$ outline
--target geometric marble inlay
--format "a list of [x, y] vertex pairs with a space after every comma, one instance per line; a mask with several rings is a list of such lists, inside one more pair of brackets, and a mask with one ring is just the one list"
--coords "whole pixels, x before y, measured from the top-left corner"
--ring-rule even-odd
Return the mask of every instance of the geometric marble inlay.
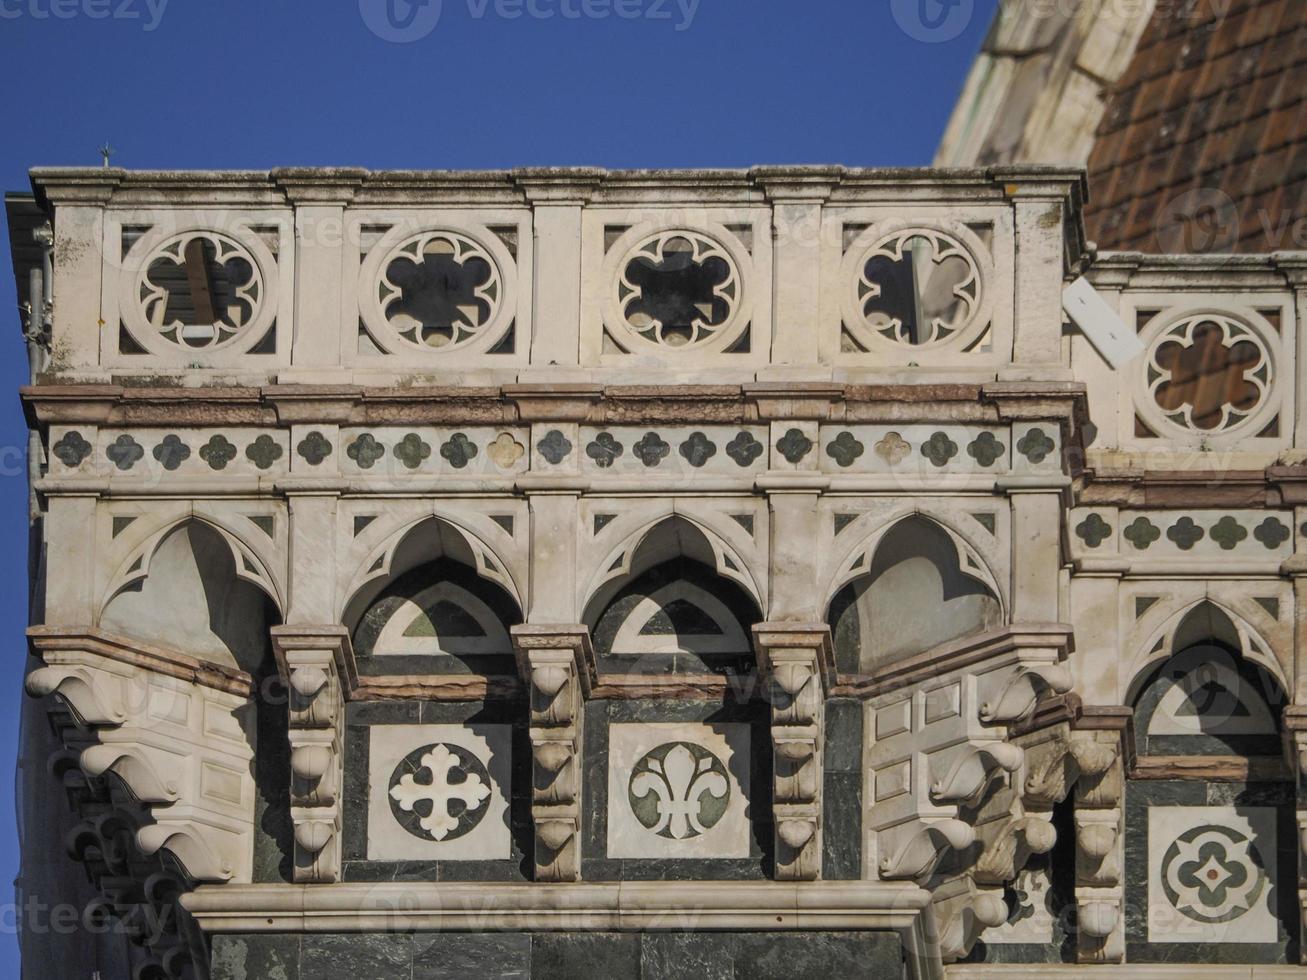
[[1277, 849], [1274, 807], [1154, 807], [1149, 809], [1149, 940], [1155, 942], [1212, 943], [1268, 943], [1277, 941], [1278, 924], [1268, 902], [1274, 885], [1274, 865]]
[[609, 727], [609, 781], [608, 856], [612, 858], [741, 858], [749, 855], [750, 835], [746, 816], [750, 733], [748, 724], [698, 724], [694, 723], [616, 724]]
[[369, 770], [368, 860], [464, 860], [509, 858], [511, 850], [508, 810], [511, 728], [505, 725], [377, 725], [369, 728]]

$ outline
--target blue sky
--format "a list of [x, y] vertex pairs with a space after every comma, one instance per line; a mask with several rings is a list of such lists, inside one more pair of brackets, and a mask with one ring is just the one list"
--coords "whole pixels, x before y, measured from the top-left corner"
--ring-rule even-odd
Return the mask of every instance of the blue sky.
[[[0, 149], [0, 186], [26, 191], [31, 165], [96, 165], [105, 140], [115, 148], [114, 164], [130, 168], [265, 168], [282, 165], [354, 165], [377, 169], [469, 168], [583, 164], [611, 167], [733, 167], [772, 162], [904, 166], [927, 165], [998, 0], [431, 0], [338, 0], [320, 3], [256, 0], [0, 0], [0, 78], [8, 108]], [[9, 588], [0, 593], [0, 622], [9, 640], [7, 677], [0, 696], [0, 901], [7, 904], [18, 865], [12, 787], [22, 666], [21, 637], [26, 621], [26, 489], [21, 467], [5, 466], [0, 474], [0, 557]], [[25, 429], [16, 390], [27, 379], [6, 235], [0, 238], [0, 410], [0, 448], [25, 447]], [[18, 976], [12, 909], [0, 916], [0, 976]]]

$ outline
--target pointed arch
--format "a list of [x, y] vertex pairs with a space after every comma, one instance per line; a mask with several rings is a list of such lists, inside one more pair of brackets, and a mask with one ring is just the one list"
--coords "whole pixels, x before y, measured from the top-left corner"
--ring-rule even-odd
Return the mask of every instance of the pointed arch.
[[915, 513], [886, 524], [851, 551], [835, 581], [837, 586], [826, 607], [838, 666], [843, 671], [863, 674], [951, 641], [1001, 626], [1006, 617], [994, 579], [974, 550], [933, 517]]

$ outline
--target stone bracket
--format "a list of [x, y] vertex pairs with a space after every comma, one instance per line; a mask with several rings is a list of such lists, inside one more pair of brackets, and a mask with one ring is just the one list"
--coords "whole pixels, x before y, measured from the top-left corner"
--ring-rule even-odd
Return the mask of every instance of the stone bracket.
[[546, 626], [522, 625], [511, 628], [520, 673], [529, 688], [530, 738], [533, 768], [532, 815], [535, 826], [535, 876], [538, 881], [571, 882], [580, 881], [580, 813], [584, 702], [591, 690], [594, 658], [587, 627], [580, 625]]
[[280, 675], [287, 687], [291, 777], [290, 807], [295, 839], [294, 881], [308, 883], [327, 883], [341, 880], [341, 843], [344, 705], [350, 691], [358, 682], [349, 632], [342, 626], [274, 626], [270, 632]]

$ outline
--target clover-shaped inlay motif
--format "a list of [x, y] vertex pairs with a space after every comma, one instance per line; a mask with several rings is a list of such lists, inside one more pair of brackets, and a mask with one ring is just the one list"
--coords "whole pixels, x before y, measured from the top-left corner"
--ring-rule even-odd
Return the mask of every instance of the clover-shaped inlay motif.
[[254, 318], [262, 298], [263, 286], [259, 268], [247, 250], [233, 239], [215, 232], [199, 231], [180, 234], [161, 245], [146, 262], [140, 280], [139, 299], [145, 320], [167, 341], [189, 349], [206, 350], [220, 347], [238, 335]]
[[426, 459], [430, 458], [432, 450], [430, 445], [426, 442], [416, 433], [409, 432], [393, 448], [393, 455], [408, 469], [417, 469]]
[[75, 468], [90, 455], [93, 449], [91, 443], [84, 438], [80, 432], [73, 430], [66, 433], [51, 447], [54, 454], [66, 467]]
[[502, 469], [511, 469], [525, 453], [525, 447], [515, 439], [508, 432], [501, 432], [486, 447], [487, 455], [496, 466]]
[[405, 830], [416, 837], [440, 841], [452, 841], [465, 835], [477, 826], [486, 815], [493, 784], [488, 772], [480, 760], [464, 747], [448, 743], [437, 743], [414, 751], [402, 760], [391, 775], [389, 790], [392, 814]]
[[117, 437], [114, 442], [107, 446], [105, 452], [110, 461], [120, 470], [128, 470], [144, 456], [144, 449], [129, 434], [122, 434]]
[[936, 467], [943, 467], [958, 454], [959, 447], [944, 431], [936, 431], [921, 446], [921, 455], [926, 458]]
[[1161, 537], [1161, 530], [1147, 518], [1140, 515], [1122, 532], [1124, 538], [1128, 541], [1138, 550], [1146, 550]]
[[504, 287], [498, 267], [488, 252], [469, 236], [443, 230], [421, 233], [402, 244], [388, 256], [376, 291], [382, 313], [403, 339], [423, 348], [452, 348], [465, 344], [493, 319], [501, 301]]
[[599, 468], [609, 468], [624, 452], [623, 446], [607, 431], [598, 433], [586, 447], [586, 453], [595, 463]]
[[448, 462], [453, 468], [460, 469], [466, 467], [470, 461], [478, 455], [478, 447], [462, 432], [455, 432], [440, 447], [440, 456]]
[[325, 460], [332, 452], [333, 448], [329, 440], [320, 431], [314, 430], [308, 433], [297, 445], [296, 449], [299, 455], [311, 465], [317, 466]]
[[703, 433], [695, 430], [678, 448], [679, 453], [693, 467], [698, 468], [703, 466], [712, 457], [717, 453], [717, 446]]
[[629, 328], [646, 340], [662, 346], [680, 348], [696, 346], [711, 339], [728, 322], [740, 301], [740, 279], [735, 264], [726, 249], [707, 235], [688, 231], [668, 231], [651, 236], [635, 247], [623, 262], [617, 287], [619, 307]]
[[1056, 443], [1041, 428], [1035, 427], [1026, 432], [1018, 442], [1017, 449], [1030, 463], [1036, 465], [1043, 462], [1056, 447]]
[[1248, 536], [1248, 531], [1234, 518], [1230, 516], [1224, 516], [1211, 528], [1210, 533], [1211, 538], [1218, 543], [1222, 550], [1232, 550]]
[[346, 447], [346, 455], [362, 469], [371, 469], [385, 454], [385, 447], [370, 433], [365, 432], [361, 434]]
[[237, 447], [220, 434], [215, 434], [199, 449], [199, 455], [213, 470], [223, 470], [229, 462], [237, 456]]
[[1005, 454], [1005, 445], [994, 436], [993, 432], [985, 431], [978, 434], [974, 440], [967, 445], [967, 453], [983, 467], [990, 467]]
[[1181, 913], [1191, 920], [1208, 925], [1233, 922], [1256, 908], [1267, 883], [1266, 860], [1249, 838], [1230, 828], [1213, 824], [1193, 828], [1179, 835], [1163, 854], [1160, 870], [1160, 879], [1166, 899]]
[[1263, 401], [1271, 385], [1270, 359], [1266, 346], [1256, 332], [1232, 317], [1210, 314], [1187, 317], [1165, 330], [1153, 345], [1148, 360], [1149, 391], [1168, 420], [1182, 427], [1208, 432], [1230, 428], [1249, 416]]
[[191, 454], [191, 448], [175, 434], [170, 433], [164, 436], [160, 443], [153, 448], [152, 455], [162, 465], [165, 470], [172, 471], [177, 469]]
[[826, 453], [831, 458], [842, 468], [846, 468], [852, 465], [865, 451], [865, 446], [851, 433], [843, 430], [826, 447]]
[[1203, 528], [1195, 523], [1192, 518], [1186, 516], [1179, 519], [1167, 530], [1167, 537], [1181, 550], [1190, 550], [1201, 540], [1206, 536]]
[[656, 432], [650, 431], [643, 436], [632, 447], [633, 454], [647, 467], [655, 467], [669, 454], [671, 449], [670, 444], [663, 440]]
[[726, 445], [726, 454], [741, 467], [749, 466], [763, 453], [764, 447], [752, 434], [746, 431], [741, 431]]
[[889, 431], [873, 445], [873, 451], [890, 466], [896, 466], [911, 454], [911, 445], [896, 431]]
[[629, 805], [640, 824], [654, 834], [673, 840], [690, 839], [704, 834], [720, 821], [726, 811], [730, 796], [730, 783], [726, 766], [711, 751], [694, 743], [678, 741], [660, 745], [644, 755], [633, 767], [628, 788]]
[[1076, 526], [1075, 532], [1086, 544], [1090, 548], [1096, 548], [1112, 534], [1112, 527], [1097, 512], [1090, 514]]
[[867, 328], [887, 340], [914, 346], [933, 345], [947, 341], [966, 326], [979, 306], [979, 273], [974, 259], [961, 243], [940, 231], [914, 230], [896, 233], [873, 245], [863, 256], [857, 288], [858, 303]]
[[571, 442], [560, 430], [552, 429], [537, 443], [537, 448], [543, 458], [552, 465], [558, 465], [571, 453], [573, 446]]
[[776, 443], [776, 448], [787, 461], [792, 464], [798, 464], [812, 449], [813, 441], [809, 438], [798, 428], [789, 428]]
[[[1266, 517], [1253, 531], [1254, 538], [1262, 544], [1267, 550], [1273, 550], [1277, 548], [1291, 536], [1290, 528], [1274, 517]], [[1307, 536], [1307, 528], [1303, 532]]]
[[267, 434], [260, 434], [246, 449], [246, 455], [258, 469], [263, 470], [269, 469], [283, 454], [283, 448], [277, 441]]

